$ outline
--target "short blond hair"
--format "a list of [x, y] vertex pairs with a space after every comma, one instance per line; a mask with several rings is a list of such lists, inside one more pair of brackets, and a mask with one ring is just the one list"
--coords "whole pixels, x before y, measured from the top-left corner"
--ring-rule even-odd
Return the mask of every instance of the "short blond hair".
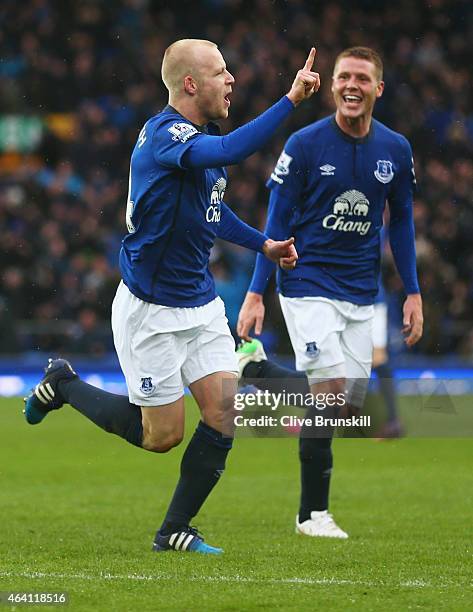
[[354, 46], [344, 50], [336, 57], [334, 68], [334, 73], [338, 63], [342, 58], [349, 57], [354, 57], [368, 61], [374, 65], [376, 70], [376, 74], [378, 81], [382, 81], [383, 75], [383, 63], [379, 54], [374, 50], [370, 48], [361, 46]]
[[162, 64], [161, 73], [163, 81], [170, 94], [177, 94], [182, 90], [183, 84], [183, 79], [190, 74], [198, 75], [198, 58], [196, 55], [196, 48], [199, 46], [206, 46], [217, 47], [217, 45], [211, 41], [200, 39], [181, 39], [171, 44], [165, 51]]

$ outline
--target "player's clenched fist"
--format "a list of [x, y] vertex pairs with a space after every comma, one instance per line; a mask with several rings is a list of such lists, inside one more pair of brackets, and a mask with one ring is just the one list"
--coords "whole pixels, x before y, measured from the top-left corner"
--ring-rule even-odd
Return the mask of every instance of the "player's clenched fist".
[[315, 92], [317, 92], [320, 86], [320, 74], [312, 71], [312, 69], [316, 53], [316, 49], [312, 47], [308, 57], [303, 68], [297, 72], [296, 77], [287, 96], [295, 106], [305, 99], [310, 97]]
[[288, 249], [288, 253], [286, 256], [279, 258], [279, 265], [282, 269], [287, 270], [291, 270], [295, 268], [298, 259], [298, 255], [294, 244], [290, 244]]
[[266, 240], [263, 246], [263, 254], [269, 259], [279, 264], [282, 269], [289, 270], [295, 268], [298, 257], [298, 255], [294, 245], [294, 239], [293, 237], [283, 241], [275, 241], [270, 239]]

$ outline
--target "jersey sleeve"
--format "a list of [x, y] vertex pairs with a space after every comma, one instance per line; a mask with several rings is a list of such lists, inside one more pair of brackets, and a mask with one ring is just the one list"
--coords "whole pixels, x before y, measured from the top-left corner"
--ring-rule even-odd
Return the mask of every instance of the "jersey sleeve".
[[389, 203], [398, 206], [412, 206], [413, 197], [416, 191], [416, 181], [413, 155], [411, 146], [407, 139], [403, 138], [400, 144], [398, 167], [398, 171], [393, 181], [391, 190], [388, 197]]
[[183, 161], [183, 157], [188, 150], [196, 140], [206, 136], [201, 132], [191, 123], [177, 115], [171, 116], [154, 128], [152, 145], [153, 147], [153, 154], [156, 162], [161, 165], [172, 168], [185, 168]]
[[289, 198], [293, 201], [297, 201], [303, 189], [306, 177], [306, 166], [298, 135], [292, 135], [287, 141], [283, 150], [280, 155], [268, 181], [266, 185], [270, 189], [275, 193]]
[[411, 146], [407, 140], [403, 139], [400, 155], [398, 171], [388, 198], [390, 212], [389, 235], [390, 243], [396, 266], [403, 282], [404, 288], [407, 294], [419, 293], [416, 265], [415, 234], [413, 215], [413, 198], [416, 186], [415, 172]]
[[247, 224], [242, 220], [223, 202], [221, 204], [221, 218], [217, 228], [217, 236], [222, 239], [227, 241], [247, 248], [255, 251], [262, 252], [263, 246], [268, 237], [265, 234]]
[[[268, 215], [265, 230], [265, 234], [274, 240], [285, 240], [288, 236], [290, 219], [293, 206], [291, 201], [283, 196], [271, 191], [268, 210]], [[259, 254], [256, 260], [255, 267], [249, 289], [249, 291], [260, 294], [264, 294], [269, 281], [276, 268], [276, 264], [265, 257]]]
[[287, 96], [283, 96], [280, 100], [254, 119], [224, 136], [206, 135], [197, 140], [194, 139], [185, 157], [184, 164], [190, 168], [208, 168], [219, 167], [239, 163], [265, 145], [274, 132], [295, 108]]
[[216, 168], [241, 162], [264, 145], [295, 107], [286, 95], [282, 97], [279, 101], [253, 120], [224, 136], [206, 134], [179, 115], [171, 116], [155, 128], [153, 146], [154, 157], [157, 162], [168, 167], [191, 168]]

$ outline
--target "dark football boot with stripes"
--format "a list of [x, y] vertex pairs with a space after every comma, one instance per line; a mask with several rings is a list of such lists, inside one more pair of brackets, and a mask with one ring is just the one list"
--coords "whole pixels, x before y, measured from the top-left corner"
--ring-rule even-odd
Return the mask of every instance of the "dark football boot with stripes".
[[188, 527], [188, 528], [178, 532], [167, 535], [163, 535], [158, 531], [154, 540], [152, 550], [156, 552], [162, 552], [171, 550], [187, 552], [195, 552], [203, 554], [219, 554], [223, 553], [223, 549], [206, 544], [196, 528]]
[[30, 424], [39, 424], [49, 412], [61, 408], [65, 401], [58, 389], [58, 381], [66, 379], [72, 379], [78, 376], [68, 361], [64, 359], [49, 359], [48, 365], [45, 369], [45, 375], [28, 396], [24, 398], [25, 404], [24, 412], [26, 420]]

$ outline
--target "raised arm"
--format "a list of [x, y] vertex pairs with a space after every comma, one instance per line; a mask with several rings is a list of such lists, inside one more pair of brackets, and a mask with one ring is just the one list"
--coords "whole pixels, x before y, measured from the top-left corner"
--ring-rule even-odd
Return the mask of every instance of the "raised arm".
[[203, 134], [193, 140], [182, 159], [182, 166], [190, 168], [202, 168], [219, 167], [238, 163], [265, 145], [274, 132], [298, 104], [318, 90], [320, 86], [320, 78], [318, 73], [312, 72], [312, 68], [316, 53], [315, 48], [312, 48], [303, 68], [299, 70], [288, 94], [255, 119], [225, 136], [213, 136]]

